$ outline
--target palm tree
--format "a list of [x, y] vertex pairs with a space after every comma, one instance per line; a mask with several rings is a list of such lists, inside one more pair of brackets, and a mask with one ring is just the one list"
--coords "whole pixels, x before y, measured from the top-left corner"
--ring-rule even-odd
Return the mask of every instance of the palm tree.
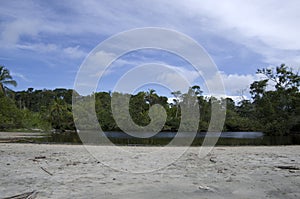
[[176, 119], [178, 115], [178, 111], [179, 107], [180, 98], [182, 95], [181, 91], [177, 90], [179, 91], [174, 91], [170, 93], [176, 98], [172, 100], [175, 102], [176, 109], [176, 113], [175, 117]]
[[152, 106], [154, 102], [154, 98], [156, 93], [154, 92], [157, 92], [153, 89], [148, 89], [150, 90], [146, 92], [146, 94], [145, 99], [149, 106], [149, 109], [151, 105]]
[[14, 80], [13, 79], [11, 75], [10, 74], [9, 70], [4, 67], [5, 66], [0, 66], [0, 93], [2, 93], [6, 94], [6, 90], [10, 90], [4, 85], [10, 85], [17, 86], [17, 82]]
[[55, 98], [55, 99], [50, 109], [50, 116], [52, 124], [56, 131], [62, 130], [62, 126], [61, 122], [63, 117], [63, 114], [65, 110], [64, 102], [60, 99]]

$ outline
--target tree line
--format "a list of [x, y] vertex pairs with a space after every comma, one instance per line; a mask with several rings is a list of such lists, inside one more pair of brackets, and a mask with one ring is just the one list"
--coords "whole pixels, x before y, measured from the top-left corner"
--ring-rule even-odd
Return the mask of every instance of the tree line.
[[[101, 127], [105, 131], [121, 131], [121, 129], [115, 120], [115, 114], [113, 117], [112, 102], [112, 97], [119, 99], [118, 104], [123, 104], [126, 96], [129, 100], [129, 109], [130, 117], [135, 124], [141, 126], [147, 126], [151, 121], [149, 114], [150, 107], [156, 104], [160, 105], [165, 109], [166, 115], [166, 122], [162, 127], [162, 131], [177, 131], [181, 123], [182, 108], [188, 103], [188, 98], [192, 96], [196, 99], [196, 103], [191, 106], [199, 106], [200, 118], [192, 117], [186, 123], [185, 129], [189, 129], [188, 126], [189, 122], [198, 122], [198, 131], [207, 131], [211, 117], [212, 102], [216, 102], [222, 105], [226, 104], [226, 117], [223, 131], [260, 131], [270, 134], [283, 135], [295, 132], [300, 132], [300, 94], [299, 90], [300, 82], [300, 76], [289, 67], [283, 64], [273, 69], [265, 68], [256, 71], [264, 76], [261, 80], [255, 81], [249, 86], [251, 96], [250, 100], [243, 100], [236, 104], [231, 98], [226, 98], [218, 99], [214, 97], [205, 97], [199, 86], [190, 87], [187, 93], [182, 93], [178, 91], [171, 92], [175, 99], [170, 104], [167, 97], [158, 95], [155, 90], [142, 91], [136, 94], [131, 94], [103, 92], [97, 92], [87, 96], [81, 96], [71, 89], [60, 88], [52, 90], [45, 89], [41, 90], [37, 90], [30, 88], [24, 91], [13, 91], [6, 86], [11, 85], [16, 86], [17, 83], [13, 80], [8, 70], [4, 67], [0, 65], [0, 130], [24, 129], [48, 131], [54, 129], [57, 131], [76, 131], [74, 121], [79, 118], [73, 118], [72, 109], [72, 94], [83, 99], [95, 99], [95, 104], [88, 104], [86, 103], [81, 106], [82, 117], [80, 119], [83, 124], [89, 125], [89, 118], [83, 116], [88, 115], [84, 106], [95, 106], [97, 118]], [[121, 111], [117, 115], [117, 119], [124, 123], [128, 122], [128, 115]], [[157, 109], [157, 112], [151, 113], [159, 117], [160, 113]], [[268, 85], [272, 88], [268, 90]]]

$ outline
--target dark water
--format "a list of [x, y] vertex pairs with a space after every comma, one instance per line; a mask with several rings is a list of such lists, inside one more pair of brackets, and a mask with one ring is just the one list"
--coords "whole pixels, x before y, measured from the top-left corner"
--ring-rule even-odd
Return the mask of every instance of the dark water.
[[[218, 140], [217, 145], [222, 146], [229, 146], [252, 145], [256, 146], [261, 145], [300, 145], [300, 135], [278, 136], [267, 136], [260, 132], [222, 132]], [[176, 136], [177, 132], [161, 132], [151, 137], [147, 138], [139, 138], [133, 137], [125, 133], [121, 132], [106, 132], [103, 134], [95, 132], [89, 131], [87, 132], [80, 132], [82, 133], [93, 134], [95, 138], [101, 145], [101, 139], [102, 141], [105, 135], [109, 140], [115, 144], [120, 145], [166, 145]], [[43, 143], [59, 143], [82, 144], [81, 140], [77, 133], [55, 133], [44, 137], [35, 139], [34, 142]], [[195, 138], [192, 144], [193, 146], [197, 146], [201, 145], [207, 133], [198, 133]], [[184, 133], [184, 136], [179, 136], [176, 138], [184, 143], [186, 139], [193, 135], [190, 133]], [[219, 135], [218, 133], [208, 133], [207, 136], [213, 138]], [[144, 135], [148, 136], [146, 132]]]

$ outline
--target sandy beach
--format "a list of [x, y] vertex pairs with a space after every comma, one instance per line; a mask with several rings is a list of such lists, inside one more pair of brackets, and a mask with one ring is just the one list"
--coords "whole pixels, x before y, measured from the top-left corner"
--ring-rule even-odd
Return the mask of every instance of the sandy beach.
[[[56, 145], [34, 144], [13, 144], [1, 143], [0, 148], [0, 199], [32, 191], [37, 191], [36, 198], [106, 198], [110, 199], [127, 198], [198, 198], [300, 198], [300, 172], [299, 168], [300, 158], [300, 146], [252, 147], [215, 147], [205, 158], [199, 158], [197, 154], [200, 147], [191, 147], [176, 161], [165, 167], [151, 172], [139, 174], [117, 170], [112, 167], [103, 164], [100, 159], [95, 159], [82, 145]], [[96, 148], [103, 151], [111, 157], [110, 164], [123, 165], [128, 168], [136, 166], [129, 160], [122, 158], [112, 150], [112, 146], [101, 146]], [[123, 147], [124, 150], [146, 153], [161, 149], [158, 147]], [[181, 150], [180, 147], [167, 147], [171, 157], [174, 151]], [[154, 168], [157, 163], [151, 162]], [[166, 157], [162, 156], [162, 161]]]

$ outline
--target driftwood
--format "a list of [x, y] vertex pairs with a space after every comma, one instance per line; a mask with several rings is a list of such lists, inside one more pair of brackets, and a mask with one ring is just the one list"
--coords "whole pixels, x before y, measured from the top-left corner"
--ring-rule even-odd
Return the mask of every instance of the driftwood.
[[41, 167], [40, 166], [41, 169], [51, 176], [54, 175], [45, 169], [46, 168]]
[[300, 168], [299, 167], [291, 166], [277, 166], [275, 167], [281, 169], [294, 170], [300, 170]]
[[210, 162], [214, 163], [218, 162], [213, 158], [208, 159], [210, 160]]
[[33, 199], [37, 197], [37, 193], [39, 192], [33, 191], [31, 192], [29, 192], [13, 196], [4, 198], [2, 199]]
[[46, 156], [38, 156], [33, 159], [46, 159]]
[[214, 192], [214, 189], [211, 188], [207, 186], [201, 186], [201, 184], [198, 188], [199, 190], [206, 191]]
[[35, 157], [28, 160], [36, 161], [34, 162], [41, 160], [42, 159], [46, 159], [46, 156], [39, 156]]

